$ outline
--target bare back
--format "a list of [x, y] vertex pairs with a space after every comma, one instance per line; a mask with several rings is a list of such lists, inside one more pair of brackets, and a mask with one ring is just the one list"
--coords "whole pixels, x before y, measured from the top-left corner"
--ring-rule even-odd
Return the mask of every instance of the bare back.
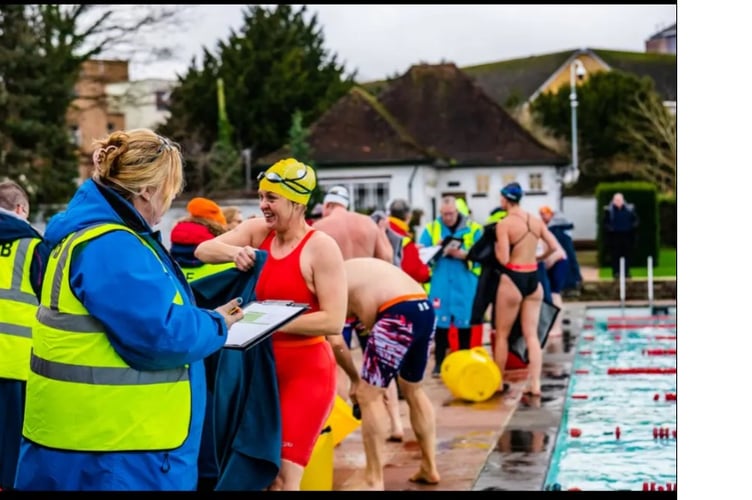
[[536, 265], [537, 244], [542, 235], [544, 227], [543, 222], [524, 211], [510, 212], [507, 216], [497, 223], [497, 241], [503, 248], [496, 249], [506, 256], [506, 262], [500, 258], [501, 264]]
[[[314, 223], [313, 227], [326, 233], [336, 241], [345, 260], [363, 257], [375, 257], [386, 260], [384, 245], [391, 251], [391, 247], [385, 234], [371, 218], [366, 215], [341, 209], [338, 209]], [[387, 259], [391, 262], [391, 256]]]
[[355, 258], [344, 261], [348, 288], [348, 315], [353, 314], [369, 329], [373, 326], [379, 308], [390, 301], [399, 297], [419, 294], [426, 297], [424, 288], [400, 268], [382, 260], [374, 258]]

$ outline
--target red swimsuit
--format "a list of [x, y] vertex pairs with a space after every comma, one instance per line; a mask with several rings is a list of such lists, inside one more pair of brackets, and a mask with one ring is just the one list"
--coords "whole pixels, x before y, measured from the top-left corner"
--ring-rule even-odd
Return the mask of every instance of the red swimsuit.
[[[272, 335], [272, 343], [275, 357], [280, 399], [282, 428], [282, 458], [305, 467], [308, 463], [317, 439], [332, 409], [336, 392], [337, 376], [336, 362], [330, 345], [323, 336], [298, 335], [279, 331]], [[287, 300], [309, 304], [310, 308], [306, 314], [320, 310], [316, 296], [308, 288], [300, 270], [300, 253], [314, 231], [310, 230], [288, 256], [278, 259], [271, 254], [271, 243], [276, 233], [272, 231], [258, 248], [268, 252], [268, 257], [262, 269], [255, 289], [257, 300]]]

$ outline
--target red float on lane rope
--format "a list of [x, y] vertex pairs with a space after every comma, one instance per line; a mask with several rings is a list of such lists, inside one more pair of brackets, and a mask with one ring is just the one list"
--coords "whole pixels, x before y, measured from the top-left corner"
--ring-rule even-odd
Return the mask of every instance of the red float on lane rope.
[[676, 368], [647, 367], [634, 367], [632, 368], [608, 368], [607, 374], [611, 375], [624, 374], [676, 374]]

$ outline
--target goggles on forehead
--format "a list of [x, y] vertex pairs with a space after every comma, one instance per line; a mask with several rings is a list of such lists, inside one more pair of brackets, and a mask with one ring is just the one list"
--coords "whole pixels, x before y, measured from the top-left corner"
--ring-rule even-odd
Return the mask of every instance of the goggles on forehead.
[[305, 186], [298, 182], [305, 177], [307, 172], [305, 168], [301, 168], [296, 173], [297, 177], [293, 178], [285, 178], [274, 172], [265, 171], [260, 173], [257, 177], [259, 181], [265, 178], [270, 182], [275, 183], [282, 183], [293, 191], [299, 194], [304, 195], [312, 193], [312, 189]]

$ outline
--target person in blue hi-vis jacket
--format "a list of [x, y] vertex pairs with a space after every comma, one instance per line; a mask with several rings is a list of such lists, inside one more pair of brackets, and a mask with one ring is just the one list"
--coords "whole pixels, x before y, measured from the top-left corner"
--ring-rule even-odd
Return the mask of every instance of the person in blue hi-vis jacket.
[[177, 145], [147, 129], [117, 131], [95, 144], [93, 177], [79, 187], [65, 210], [51, 218], [43, 238], [53, 247], [47, 263], [35, 324], [32, 328], [31, 370], [28, 377], [22, 442], [14, 487], [20, 490], [196, 490], [198, 477], [198, 454], [206, 400], [204, 359], [224, 346], [228, 328], [244, 316], [235, 299], [212, 311], [195, 306], [193, 294], [181, 271], [161, 243], [160, 234], [152, 231], [182, 187], [182, 158]]
[[480, 238], [483, 232], [482, 226], [459, 212], [456, 197], [447, 196], [441, 199], [440, 216], [426, 225], [418, 240], [420, 245], [427, 247], [444, 244], [450, 238], [454, 238], [455, 247], [447, 246], [431, 264], [431, 279], [428, 287], [429, 299], [435, 310], [437, 322], [435, 336], [433, 377], [437, 377], [449, 346], [448, 341], [448, 331], [453, 324], [457, 329], [460, 349], [469, 349], [471, 337], [471, 321], [472, 306], [480, 272], [480, 264], [466, 260], [468, 251]]

